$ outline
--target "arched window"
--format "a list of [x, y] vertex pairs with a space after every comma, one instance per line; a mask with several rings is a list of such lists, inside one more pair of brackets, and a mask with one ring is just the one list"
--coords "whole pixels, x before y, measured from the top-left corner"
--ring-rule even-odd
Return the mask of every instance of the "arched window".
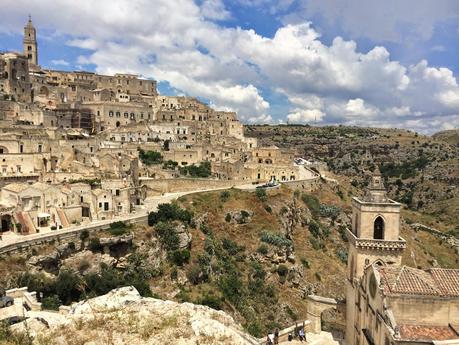
[[109, 111], [109, 117], [113, 117], [113, 113], [114, 115], [113, 111]]
[[374, 239], [384, 239], [384, 221], [382, 217], [380, 216], [379, 216], [375, 219], [374, 224]]
[[120, 121], [117, 121], [116, 123], [116, 127], [120, 127]]

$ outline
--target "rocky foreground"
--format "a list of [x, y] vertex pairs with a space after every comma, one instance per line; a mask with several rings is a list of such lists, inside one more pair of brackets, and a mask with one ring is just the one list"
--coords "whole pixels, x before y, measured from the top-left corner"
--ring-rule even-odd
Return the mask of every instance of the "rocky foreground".
[[217, 311], [210, 308], [189, 303], [178, 303], [174, 302], [142, 297], [134, 287], [123, 287], [112, 291], [105, 295], [74, 304], [70, 308], [68, 314], [61, 314], [50, 312], [42, 312], [30, 313], [30, 318], [23, 322], [12, 326], [14, 332], [26, 332], [32, 336], [34, 344], [152, 344], [231, 344], [240, 345], [257, 344], [256, 339], [244, 333], [242, 327], [235, 323], [232, 317], [221, 311]]

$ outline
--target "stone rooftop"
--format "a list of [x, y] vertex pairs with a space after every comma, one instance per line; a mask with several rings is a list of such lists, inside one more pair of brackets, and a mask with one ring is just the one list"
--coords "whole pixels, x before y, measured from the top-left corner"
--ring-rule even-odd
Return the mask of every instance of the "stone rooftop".
[[400, 325], [400, 338], [404, 340], [411, 340], [420, 341], [424, 340], [426, 341], [431, 340], [435, 340], [439, 341], [446, 340], [459, 339], [459, 333], [451, 326], [433, 326], [411, 325]]
[[398, 268], [386, 267], [379, 268], [379, 272], [381, 276], [381, 284], [384, 290], [385, 295], [399, 294], [418, 295], [426, 295], [444, 297], [459, 297], [459, 269], [449, 269], [437, 268], [424, 270], [403, 266]]

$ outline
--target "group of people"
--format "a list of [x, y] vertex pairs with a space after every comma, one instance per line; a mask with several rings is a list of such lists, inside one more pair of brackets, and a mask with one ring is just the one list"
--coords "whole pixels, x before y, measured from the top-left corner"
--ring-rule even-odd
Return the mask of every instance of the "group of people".
[[[297, 328], [292, 332], [288, 334], [288, 341], [293, 341], [296, 335], [301, 342], [306, 341], [306, 337], [304, 329], [304, 327], [302, 327], [298, 330]], [[279, 344], [279, 330], [276, 328], [274, 332], [268, 334], [267, 337], [266, 341], [266, 345], [275, 345]]]

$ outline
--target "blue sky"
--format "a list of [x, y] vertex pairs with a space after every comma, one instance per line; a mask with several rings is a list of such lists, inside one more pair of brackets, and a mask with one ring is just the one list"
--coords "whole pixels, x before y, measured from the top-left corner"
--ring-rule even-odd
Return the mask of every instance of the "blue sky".
[[21, 50], [22, 29], [30, 12], [38, 32], [40, 63], [43, 67], [70, 70], [87, 70], [110, 74], [118, 72], [136, 73], [159, 81], [159, 91], [164, 94], [182, 94], [198, 97], [219, 109], [237, 111], [242, 121], [250, 123], [291, 123], [344, 124], [366, 126], [397, 126], [426, 133], [459, 127], [459, 87], [456, 80], [459, 70], [459, 2], [455, 0], [342, 0], [195, 0], [101, 0], [97, 1], [83, 0], [72, 2], [64, 0], [3, 0], [0, 16], [0, 50]]

